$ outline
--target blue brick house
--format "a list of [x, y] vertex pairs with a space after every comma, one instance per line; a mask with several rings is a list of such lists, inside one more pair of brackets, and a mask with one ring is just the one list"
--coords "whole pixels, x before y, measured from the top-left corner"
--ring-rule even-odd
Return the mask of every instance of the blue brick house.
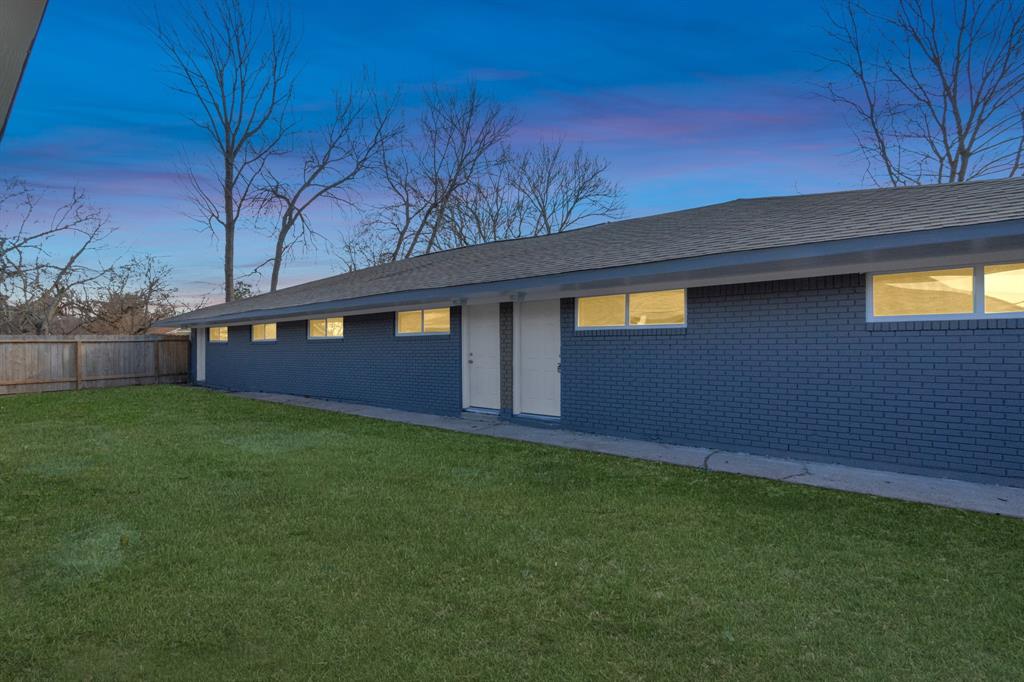
[[560, 234], [470, 246], [394, 262], [196, 311], [164, 322], [193, 328], [193, 382], [221, 389], [289, 393], [454, 416], [477, 410], [581, 431], [1024, 486], [1024, 180], [1011, 180], [743, 200], [654, 216], [609, 223]]

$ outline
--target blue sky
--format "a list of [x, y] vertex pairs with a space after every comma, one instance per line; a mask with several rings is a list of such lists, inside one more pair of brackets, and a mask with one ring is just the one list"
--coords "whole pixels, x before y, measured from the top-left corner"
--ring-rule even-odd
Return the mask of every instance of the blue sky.
[[[822, 66], [816, 55], [828, 51], [819, 2], [586, 2], [348, 3], [305, 0], [292, 3], [302, 38], [296, 104], [312, 120], [329, 110], [334, 90], [346, 88], [367, 67], [381, 86], [414, 93], [433, 82], [457, 86], [474, 77], [483, 91], [518, 111], [520, 140], [563, 138], [609, 160], [611, 177], [624, 187], [627, 215], [638, 216], [743, 197], [863, 187], [863, 168], [839, 109], [812, 94]], [[172, 91], [164, 59], [130, 2], [105, 0], [51, 0], [0, 151], [0, 176], [16, 175], [58, 190], [78, 185], [108, 211], [126, 251], [155, 254], [175, 267], [176, 282], [186, 295], [216, 291], [220, 272], [219, 249], [184, 216], [188, 208], [178, 176], [183, 153], [201, 157], [208, 152], [200, 135], [183, 119], [193, 103]], [[301, 258], [286, 268], [286, 285], [333, 273], [339, 266], [323, 254]], [[239, 237], [239, 272], [267, 257], [270, 243], [257, 234]], [[352, 217], [330, 210], [318, 214], [319, 230], [341, 235]]]

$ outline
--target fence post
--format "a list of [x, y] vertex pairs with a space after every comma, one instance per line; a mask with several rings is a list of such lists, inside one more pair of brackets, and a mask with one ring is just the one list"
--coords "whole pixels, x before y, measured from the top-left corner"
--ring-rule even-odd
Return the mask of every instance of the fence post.
[[160, 341], [155, 340], [152, 342], [154, 351], [154, 382], [159, 385], [160, 381]]
[[75, 386], [76, 390], [81, 389], [82, 369], [82, 343], [80, 340], [76, 340], [75, 345], [75, 361], [76, 365], [75, 380]]

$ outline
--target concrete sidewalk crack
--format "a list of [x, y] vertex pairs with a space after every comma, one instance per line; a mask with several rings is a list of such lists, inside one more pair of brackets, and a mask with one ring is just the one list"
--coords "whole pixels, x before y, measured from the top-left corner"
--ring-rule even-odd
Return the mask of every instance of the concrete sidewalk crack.
[[713, 456], [721, 453], [721, 450], [715, 449], [709, 452], [704, 459], [703, 466], [703, 470], [708, 471], [709, 469], [709, 464], [710, 460]]
[[783, 481], [787, 481], [792, 480], [799, 477], [809, 475], [811, 473], [806, 466], [802, 466], [801, 471], [778, 479], [777, 480]]

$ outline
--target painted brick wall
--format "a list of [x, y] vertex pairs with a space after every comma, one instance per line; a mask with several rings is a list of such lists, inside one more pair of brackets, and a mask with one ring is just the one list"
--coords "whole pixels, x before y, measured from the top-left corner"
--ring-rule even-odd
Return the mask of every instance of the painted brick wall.
[[397, 336], [394, 332], [394, 313], [345, 317], [344, 339], [307, 340], [307, 323], [303, 321], [279, 323], [275, 343], [251, 343], [249, 326], [231, 327], [227, 344], [207, 343], [207, 385], [231, 390], [285, 393], [334, 399], [436, 414], [456, 415], [461, 412], [461, 325], [460, 308], [451, 308], [451, 335]]
[[196, 378], [197, 348], [197, 330], [195, 329], [190, 330], [189, 370], [188, 379], [189, 383], [195, 383]]
[[513, 344], [514, 334], [513, 329], [514, 315], [512, 302], [501, 302], [499, 306], [499, 330], [500, 384], [500, 416], [507, 418], [511, 418], [513, 410], [513, 382], [514, 378], [513, 353]]
[[687, 328], [682, 330], [574, 331], [572, 298], [562, 300], [562, 424], [569, 429], [898, 470], [1024, 485], [1024, 320], [997, 320], [866, 324], [864, 275], [843, 276], [690, 289]]

